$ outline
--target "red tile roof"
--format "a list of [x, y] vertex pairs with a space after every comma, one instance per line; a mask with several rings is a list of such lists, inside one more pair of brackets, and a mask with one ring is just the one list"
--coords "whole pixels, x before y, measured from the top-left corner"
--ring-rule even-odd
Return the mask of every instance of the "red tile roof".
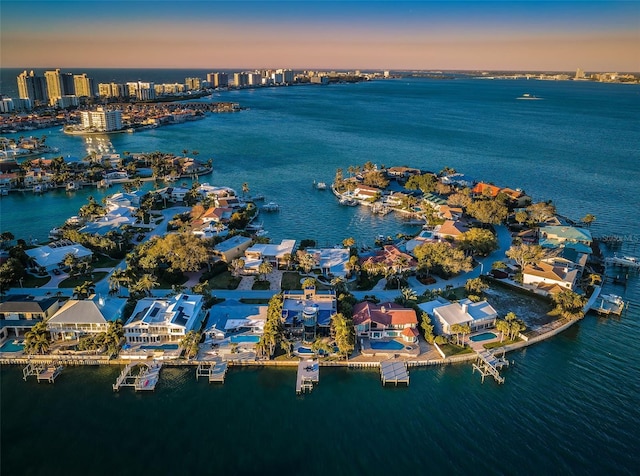
[[353, 320], [355, 325], [360, 325], [367, 322], [373, 322], [385, 326], [409, 324], [417, 324], [416, 312], [412, 309], [404, 308], [395, 303], [388, 302], [377, 305], [373, 303], [365, 301], [355, 305], [353, 311]]
[[482, 194], [483, 195], [487, 193], [492, 197], [496, 197], [500, 191], [500, 187], [495, 186], [487, 183], [479, 182], [475, 186], [472, 190], [473, 193], [478, 195]]

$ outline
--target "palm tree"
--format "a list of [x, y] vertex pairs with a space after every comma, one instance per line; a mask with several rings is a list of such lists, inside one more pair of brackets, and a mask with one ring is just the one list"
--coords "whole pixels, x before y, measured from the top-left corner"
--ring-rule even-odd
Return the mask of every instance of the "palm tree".
[[244, 268], [245, 264], [245, 260], [241, 258], [237, 258], [233, 260], [232, 260], [230, 264], [231, 270], [234, 277], [240, 276], [239, 275], [241, 270]]
[[340, 276], [337, 276], [332, 279], [330, 283], [333, 288], [339, 293], [345, 291], [346, 287], [346, 283], [344, 279]]
[[45, 322], [37, 322], [29, 331], [25, 333], [25, 352], [28, 354], [43, 354], [47, 352], [50, 346], [50, 336]]
[[264, 260], [258, 267], [258, 274], [261, 281], [265, 280], [267, 275], [272, 272], [274, 268], [270, 261]]
[[179, 344], [185, 351], [185, 356], [189, 359], [197, 355], [199, 348], [199, 343], [202, 335], [198, 332], [191, 330], [181, 339]]
[[78, 300], [87, 299], [95, 290], [93, 281], [85, 281], [79, 285], [74, 288], [73, 294]]
[[156, 280], [156, 276], [150, 273], [145, 273], [140, 279], [137, 283], [135, 287], [142, 292], [147, 295], [151, 296], [151, 292], [153, 288], [159, 285], [158, 281]]
[[416, 291], [409, 287], [403, 287], [401, 291], [401, 295], [403, 303], [403, 305], [405, 305], [410, 301], [416, 301], [417, 299], [417, 295]]
[[300, 266], [305, 272], [305, 274], [309, 274], [309, 273], [317, 264], [315, 256], [309, 253], [303, 252], [298, 252], [298, 262]]

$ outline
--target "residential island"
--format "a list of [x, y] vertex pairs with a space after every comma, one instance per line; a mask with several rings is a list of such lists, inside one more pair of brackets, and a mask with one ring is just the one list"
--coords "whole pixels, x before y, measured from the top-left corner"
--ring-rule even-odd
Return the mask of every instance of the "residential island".
[[[370, 162], [337, 170], [331, 189], [341, 205], [368, 207], [371, 213], [400, 215], [416, 226], [416, 233], [377, 237], [374, 248], [347, 236], [336, 246], [322, 247], [312, 237], [302, 240], [286, 239], [272, 243], [259, 220], [260, 214], [280, 205], [262, 203], [245, 182], [240, 192], [226, 186], [194, 182], [190, 188], [166, 184], [148, 192], [140, 190], [141, 180], [123, 176], [126, 187], [100, 204], [90, 197], [77, 214], [51, 232], [51, 242], [37, 247], [6, 231], [2, 233], [0, 325], [0, 363], [24, 365], [24, 376], [53, 382], [66, 365], [123, 365], [113, 390], [129, 385], [138, 390], [153, 390], [160, 377], [162, 365], [193, 365], [197, 376], [223, 382], [228, 368], [239, 365], [289, 365], [298, 367], [297, 393], [312, 389], [322, 366], [379, 367], [383, 384], [409, 384], [409, 367], [471, 361], [474, 369], [503, 383], [502, 368], [510, 364], [504, 354], [561, 333], [591, 311], [619, 316], [625, 305], [617, 295], [601, 295], [601, 285], [612, 265], [636, 271], [640, 265], [635, 257], [604, 258], [599, 245], [616, 246], [606, 239], [594, 240], [588, 227], [597, 217], [588, 214], [577, 222], [561, 216], [550, 201], [535, 202], [522, 190], [480, 181], [449, 168], [436, 172], [401, 166], [385, 167]], [[152, 180], [198, 173], [197, 163], [187, 157], [159, 152], [128, 155], [129, 163], [117, 157], [94, 157], [90, 167], [105, 173], [107, 161], [134, 174], [148, 164]], [[64, 160], [55, 172], [43, 163], [44, 175], [63, 172]]]

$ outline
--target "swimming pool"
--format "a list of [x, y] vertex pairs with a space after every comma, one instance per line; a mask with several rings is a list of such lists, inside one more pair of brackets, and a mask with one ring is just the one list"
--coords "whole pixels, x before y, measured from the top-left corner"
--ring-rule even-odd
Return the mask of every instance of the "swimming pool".
[[22, 352], [24, 349], [24, 343], [20, 341], [19, 340], [17, 345], [14, 340], [7, 340], [0, 348], [0, 352]]
[[394, 340], [389, 341], [370, 341], [370, 345], [372, 349], [377, 350], [402, 350], [405, 348], [404, 344]]
[[480, 342], [497, 338], [497, 335], [491, 332], [486, 332], [470, 337], [469, 339], [474, 342]]
[[233, 343], [258, 343], [260, 339], [260, 336], [254, 335], [236, 335], [230, 337], [230, 342]]
[[315, 352], [309, 348], [303, 347], [299, 347], [295, 350], [300, 354], [312, 354]]
[[140, 349], [149, 350], [175, 350], [179, 349], [179, 345], [177, 344], [162, 344], [160, 345], [142, 345], [141, 344]]

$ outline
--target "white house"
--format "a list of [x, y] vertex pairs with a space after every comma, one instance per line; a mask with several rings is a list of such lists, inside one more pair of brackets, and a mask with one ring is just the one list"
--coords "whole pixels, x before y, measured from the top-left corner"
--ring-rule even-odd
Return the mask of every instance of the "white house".
[[331, 275], [344, 278], [348, 273], [345, 266], [348, 262], [350, 257], [350, 250], [347, 248], [324, 248], [322, 249], [307, 249], [306, 251], [314, 256], [316, 262], [324, 275], [327, 276]]
[[85, 335], [106, 332], [110, 320], [117, 320], [120, 316], [125, 300], [109, 300], [112, 301], [117, 301], [121, 304], [118, 309], [113, 309], [113, 305], [108, 310], [103, 299], [99, 298], [91, 300], [68, 300], [46, 323], [53, 340], [71, 340], [78, 339]]
[[126, 342], [130, 344], [137, 344], [142, 343], [151, 344], [174, 343], [180, 341], [190, 330], [199, 331], [206, 314], [203, 308], [203, 297], [199, 295], [189, 295], [181, 293], [174, 297], [162, 299], [145, 298], [139, 301], [134, 310], [132, 315], [124, 326]]
[[296, 244], [296, 240], [282, 240], [280, 244], [255, 244], [245, 251], [245, 269], [247, 270], [256, 269], [262, 261], [268, 261], [277, 267], [285, 261], [284, 259], [287, 254], [293, 254]]
[[446, 305], [433, 307], [433, 314], [439, 320], [444, 334], [452, 334], [451, 327], [456, 324], [469, 325], [472, 332], [482, 329], [494, 327], [497, 316], [497, 312], [487, 301], [473, 302], [468, 299]]
[[25, 252], [30, 258], [34, 260], [37, 265], [50, 271], [61, 266], [65, 256], [70, 253], [79, 259], [89, 258], [93, 255], [92, 251], [81, 245], [67, 240], [61, 240], [50, 244], [31, 249], [25, 250]]

